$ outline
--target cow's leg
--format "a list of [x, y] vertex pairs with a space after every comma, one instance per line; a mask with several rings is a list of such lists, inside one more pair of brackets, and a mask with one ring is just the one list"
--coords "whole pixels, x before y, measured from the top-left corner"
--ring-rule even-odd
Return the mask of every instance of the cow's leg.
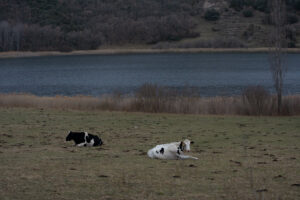
[[94, 139], [91, 139], [90, 142], [86, 143], [86, 146], [90, 146], [88, 147], [94, 146], [94, 142], [95, 144]]
[[197, 160], [199, 158], [195, 157], [186, 155], [178, 154], [177, 153], [177, 157], [180, 159], [193, 159]]
[[86, 146], [86, 145], [85, 141], [84, 143], [77, 144], [78, 147]]

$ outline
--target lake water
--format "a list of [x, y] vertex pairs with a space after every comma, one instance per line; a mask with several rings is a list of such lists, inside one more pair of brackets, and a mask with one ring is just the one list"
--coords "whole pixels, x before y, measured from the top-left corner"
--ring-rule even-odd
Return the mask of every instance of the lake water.
[[[150, 83], [179, 89], [187, 87], [192, 87], [198, 91], [201, 96], [230, 95], [240, 94], [243, 89], [250, 85], [261, 85], [270, 91], [274, 93], [272, 77], [269, 69], [268, 54], [258, 53], [227, 53], [171, 54], [141, 54], [119, 55], [93, 55], [71, 56], [60, 56], [38, 57], [28, 58], [0, 59], [0, 93], [31, 93], [37, 95], [45, 95], [49, 96], [58, 95], [76, 95], [80, 94], [97, 96], [103, 94], [107, 94], [116, 92], [132, 94], [139, 87], [145, 83]], [[284, 83], [284, 94], [300, 94], [300, 54], [287, 54], [285, 57], [285, 63], [288, 67]]]

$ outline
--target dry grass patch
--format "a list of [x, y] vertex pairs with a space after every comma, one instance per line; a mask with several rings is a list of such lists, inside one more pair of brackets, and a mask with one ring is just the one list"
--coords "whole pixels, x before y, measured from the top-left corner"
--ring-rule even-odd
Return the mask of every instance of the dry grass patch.
[[[271, 95], [260, 96], [260, 94], [256, 94], [256, 91], [251, 91], [241, 96], [225, 97], [227, 96], [207, 97], [201, 97], [194, 95], [193, 91], [186, 90], [184, 93], [177, 93], [177, 92], [164, 87], [146, 84], [140, 88], [134, 96], [127, 96], [118, 94], [112, 95], [104, 95], [100, 97], [84, 96], [65, 96], [43, 97], [27, 94], [0, 94], [0, 107], [4, 107], [47, 108], [64, 109], [62, 110], [70, 109], [87, 111], [92, 110], [115, 111], [142, 112], [192, 114], [205, 114], [228, 115], [277, 115], [276, 97]], [[283, 102], [282, 115], [300, 115], [300, 95], [292, 95], [288, 96], [283, 96]]]

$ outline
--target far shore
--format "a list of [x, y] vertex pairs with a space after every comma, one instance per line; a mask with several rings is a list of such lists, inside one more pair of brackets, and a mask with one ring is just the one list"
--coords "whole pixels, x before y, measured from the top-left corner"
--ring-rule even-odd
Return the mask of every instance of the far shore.
[[[137, 54], [142, 53], [140, 54], [161, 53], [266, 53], [271, 49], [267, 48], [182, 48], [160, 49], [155, 49], [145, 48], [141, 49], [137, 48], [136, 49], [126, 48], [99, 49], [97, 50], [78, 50], [69, 52], [49, 51], [38, 51], [34, 52], [28, 51], [20, 51], [0, 52], [0, 58], [17, 58], [26, 57], [49, 56], [54, 56], [77, 55], [102, 55], [125, 54]], [[285, 52], [290, 53], [300, 53], [300, 48], [289, 48], [284, 50]]]

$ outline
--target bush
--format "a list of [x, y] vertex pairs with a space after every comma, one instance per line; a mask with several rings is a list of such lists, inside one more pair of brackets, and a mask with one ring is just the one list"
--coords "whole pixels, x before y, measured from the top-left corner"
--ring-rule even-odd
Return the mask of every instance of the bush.
[[249, 86], [244, 90], [242, 95], [244, 104], [246, 109], [246, 113], [250, 115], [258, 115], [267, 114], [269, 110], [267, 107], [268, 107], [268, 103], [270, 102], [270, 96], [268, 92], [261, 86]]
[[267, 14], [263, 17], [262, 22], [262, 23], [268, 25], [272, 25], [273, 23], [272, 22], [272, 18], [270, 14]]
[[246, 6], [254, 6], [254, 2], [256, 1], [252, 0], [231, 0], [230, 3], [230, 7], [236, 10], [236, 11], [240, 11], [241, 10]]
[[205, 16], [204, 16], [206, 20], [211, 21], [215, 21], [219, 19], [220, 18], [220, 14], [217, 10], [213, 9], [210, 9], [205, 12]]
[[168, 101], [171, 96], [173, 96], [169, 90], [165, 87], [156, 85], [157, 84], [146, 83], [139, 88], [135, 94], [136, 98], [136, 102], [135, 102], [134, 106], [136, 110], [141, 110], [147, 112], [162, 112], [160, 111], [166, 112], [167, 108], [167, 105], [166, 107]]
[[257, 10], [261, 11], [262, 12], [267, 12], [269, 11], [268, 4], [268, 0], [256, 0], [254, 4], [254, 8]]
[[268, 0], [231, 0], [230, 3], [230, 7], [236, 10], [236, 11], [240, 11], [246, 6], [252, 7], [257, 10], [264, 12], [268, 12]]
[[295, 27], [291, 25], [287, 26], [286, 25], [285, 31], [286, 31], [287, 47], [291, 48], [295, 48], [296, 47], [297, 39], [297, 31]]
[[243, 9], [244, 5], [244, 0], [231, 0], [230, 3], [230, 7], [236, 10], [237, 11], [239, 11]]
[[243, 48], [248, 46], [243, 42], [243, 41], [238, 38], [217, 38], [213, 39], [205, 39], [189, 42], [191, 41], [184, 42], [179, 44], [169, 43], [160, 43], [153, 46], [154, 49], [159, 49], [178, 48], [224, 48]]
[[286, 0], [287, 5], [292, 7], [297, 10], [300, 10], [300, 0]]
[[298, 19], [297, 15], [293, 14], [288, 14], [287, 17], [287, 23], [290, 24], [294, 24], [298, 22]]
[[296, 0], [294, 6], [294, 7], [296, 10], [300, 10], [300, 0]]
[[243, 16], [248, 18], [249, 17], [253, 17], [253, 11], [250, 9], [245, 9], [243, 12]]

